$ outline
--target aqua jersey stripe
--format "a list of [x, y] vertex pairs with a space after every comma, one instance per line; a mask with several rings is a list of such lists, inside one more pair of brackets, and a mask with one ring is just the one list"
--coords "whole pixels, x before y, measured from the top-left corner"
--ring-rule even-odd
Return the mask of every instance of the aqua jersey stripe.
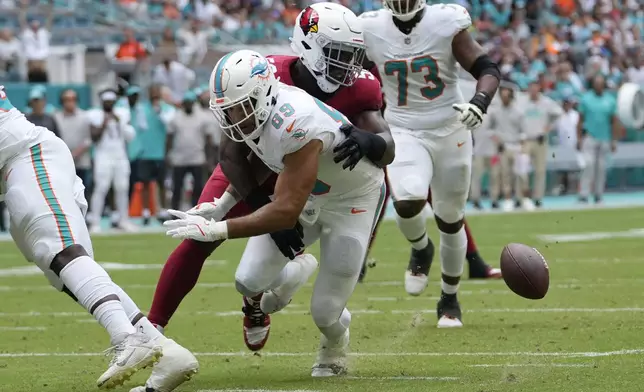
[[378, 202], [376, 211], [373, 222], [372, 221], [371, 233], [372, 235], [375, 228], [381, 213], [382, 213], [384, 203], [386, 194], [386, 185], [384, 182], [381, 187], [379, 200]]
[[39, 187], [44, 198], [47, 203], [49, 208], [53, 215], [57, 225], [58, 231], [64, 249], [75, 244], [73, 235], [66, 216], [64, 213], [51, 185], [48, 173], [42, 159], [42, 149], [40, 143], [30, 148], [32, 164], [34, 169]]
[[222, 84], [223, 73], [225, 64], [230, 56], [232, 55], [232, 52], [225, 55], [219, 62], [215, 71], [214, 91], [217, 98], [223, 98], [224, 94]]

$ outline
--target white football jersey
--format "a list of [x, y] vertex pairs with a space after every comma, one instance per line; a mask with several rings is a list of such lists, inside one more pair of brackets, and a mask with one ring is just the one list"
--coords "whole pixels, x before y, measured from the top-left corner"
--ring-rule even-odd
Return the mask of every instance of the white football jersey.
[[277, 100], [257, 142], [246, 142], [249, 146], [272, 171], [279, 173], [284, 169], [283, 159], [286, 155], [296, 152], [313, 140], [317, 139], [323, 142], [323, 149], [319, 157], [318, 175], [316, 184], [310, 195], [307, 208], [327, 206], [331, 208], [334, 201], [354, 197], [360, 197], [371, 191], [379, 190], [384, 180], [384, 171], [365, 159], [361, 160], [352, 171], [344, 170], [341, 164], [336, 164], [333, 160], [333, 148], [346, 138], [339, 129], [342, 124], [348, 121], [341, 113], [309, 95], [299, 88], [280, 83]]
[[3, 167], [11, 157], [28, 150], [32, 146], [38, 143], [40, 135], [44, 132], [50, 132], [44, 128], [37, 127], [25, 118], [24, 114], [15, 108], [12, 104], [4, 91], [4, 87], [0, 85], [0, 167]]
[[452, 53], [452, 40], [455, 35], [471, 26], [471, 17], [464, 7], [454, 4], [425, 5], [424, 15], [408, 36], [404, 34], [394, 24], [391, 12], [383, 9], [365, 13], [361, 15], [368, 58], [376, 64], [382, 80], [386, 106], [384, 117], [389, 124], [413, 130], [432, 130], [433, 134], [440, 133], [443, 126], [457, 119], [457, 112], [452, 108], [452, 104], [462, 103], [463, 99], [458, 83], [458, 64]]

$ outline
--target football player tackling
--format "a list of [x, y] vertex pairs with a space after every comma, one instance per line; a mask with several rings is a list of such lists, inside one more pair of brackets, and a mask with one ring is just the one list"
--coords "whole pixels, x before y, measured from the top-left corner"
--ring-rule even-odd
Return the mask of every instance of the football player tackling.
[[[402, 233], [412, 245], [412, 253], [405, 283], [408, 292], [422, 291], [426, 285], [431, 260], [423, 210], [427, 199], [427, 190], [431, 184], [435, 218], [440, 234], [440, 253], [442, 274], [441, 297], [437, 305], [438, 327], [462, 327], [461, 310], [456, 296], [466, 255], [467, 241], [463, 226], [464, 212], [469, 188], [472, 157], [472, 139], [470, 131], [479, 127], [499, 83], [500, 73], [497, 67], [467, 32], [472, 20], [465, 8], [452, 4], [427, 6], [423, 0], [384, 0], [385, 9], [361, 15], [368, 58], [375, 63], [382, 80], [386, 104], [385, 119], [389, 124], [396, 144], [396, 159], [387, 167], [389, 184], [396, 212], [396, 220]], [[458, 84], [458, 63], [478, 80], [476, 94], [468, 103], [464, 103]]]
[[[380, 84], [372, 74], [362, 70], [361, 60], [364, 55], [362, 30], [348, 26], [358, 26], [360, 21], [350, 10], [337, 4], [321, 2], [303, 10], [298, 17], [294, 28], [292, 46], [298, 56], [268, 56], [268, 65], [282, 83], [296, 86], [341, 112], [355, 125], [381, 137], [355, 129], [342, 128], [350, 135], [344, 146], [357, 148], [358, 155], [354, 149], [340, 149], [338, 158], [343, 158], [344, 152], [355, 152], [338, 162], [339, 167], [352, 165], [363, 155], [382, 166], [392, 161], [393, 145], [388, 127], [381, 114], [382, 97]], [[217, 220], [246, 215], [270, 202], [274, 190], [275, 174], [263, 185], [255, 178], [256, 168], [247, 158], [252, 151], [245, 143], [236, 143], [223, 136], [219, 165], [207, 183], [200, 197], [200, 205], [188, 212]], [[153, 323], [164, 328], [182, 300], [195, 285], [204, 261], [222, 241], [202, 243], [187, 239], [181, 243], [169, 257], [159, 280], [149, 316]], [[254, 298], [244, 298], [244, 341], [250, 350], [260, 350], [268, 338], [271, 320], [269, 314], [263, 313], [260, 307], [261, 294]], [[292, 258], [303, 245], [298, 230], [291, 229], [271, 234], [273, 240], [285, 256]], [[226, 190], [230, 183], [228, 177], [243, 200], [239, 202]], [[312, 274], [315, 269], [314, 265], [302, 272]], [[378, 138], [385, 140], [385, 147]]]
[[[173, 372], [180, 373], [178, 369], [189, 368], [181, 377], [192, 375], [198, 368], [197, 361], [191, 353], [173, 341], [164, 337], [143, 315], [129, 296], [113, 282], [105, 270], [94, 260], [92, 245], [84, 217], [88, 207], [82, 181], [76, 175], [72, 155], [65, 143], [46, 128], [36, 126], [13, 106], [0, 85], [0, 162], [7, 209], [11, 218], [10, 233], [24, 257], [38, 266], [56, 289], [64, 292], [86, 309], [110, 335], [113, 357], [108, 369], [97, 381], [99, 388], [112, 388], [122, 384], [137, 371], [154, 363], [164, 354], [166, 361], [174, 362]], [[125, 133], [129, 124], [120, 123], [117, 117], [106, 118], [105, 122], [112, 121]]]
[[[249, 298], [265, 293], [261, 301], [262, 308], [276, 311], [287, 305], [293, 292], [290, 288], [282, 290], [281, 286], [300, 280], [305, 263], [288, 260], [275, 245], [269, 234], [294, 228], [302, 213], [303, 242], [306, 247], [319, 239], [321, 248], [320, 269], [315, 282], [311, 302], [311, 314], [322, 335], [317, 360], [312, 372], [312, 376], [330, 376], [345, 373], [351, 315], [345, 306], [356, 285], [373, 226], [381, 210], [385, 197], [384, 172], [368, 160], [358, 161], [352, 170], [345, 170], [334, 162], [334, 149], [347, 138], [338, 126], [350, 123], [342, 114], [301, 90], [278, 82], [266, 59], [254, 51], [243, 50], [228, 54], [219, 61], [212, 73], [210, 86], [214, 87], [211, 105], [224, 133], [232, 140], [245, 143], [271, 170], [278, 173], [273, 200], [249, 215], [221, 221], [207, 220], [199, 216], [173, 211], [180, 219], [164, 222], [170, 229], [167, 234], [177, 238], [210, 241], [250, 237], [236, 273], [236, 288]], [[311, 254], [298, 257], [312, 258]]]

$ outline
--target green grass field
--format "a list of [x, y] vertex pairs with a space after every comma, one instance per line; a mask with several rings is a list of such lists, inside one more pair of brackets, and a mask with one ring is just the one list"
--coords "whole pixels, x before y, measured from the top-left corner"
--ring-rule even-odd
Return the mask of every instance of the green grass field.
[[[370, 270], [365, 283], [358, 286], [348, 307], [353, 312], [351, 369], [349, 377], [327, 380], [312, 380], [309, 374], [320, 335], [307, 312], [312, 286], [304, 287], [285, 311], [274, 316], [271, 337], [262, 355], [253, 355], [245, 349], [241, 332], [240, 299], [231, 284], [244, 241], [231, 242], [214, 254], [203, 272], [198, 286], [185, 301], [165, 332], [198, 354], [202, 371], [180, 391], [446, 391], [473, 392], [512, 391], [532, 392], [640, 391], [644, 352], [642, 313], [644, 309], [644, 268], [642, 264], [644, 209], [621, 209], [589, 211], [477, 216], [469, 219], [483, 257], [496, 265], [502, 246], [510, 242], [522, 242], [538, 247], [550, 264], [551, 286], [547, 297], [539, 301], [524, 300], [510, 292], [502, 281], [464, 281], [460, 297], [466, 326], [458, 330], [437, 330], [435, 310], [440, 264], [436, 259], [430, 279], [432, 283], [421, 297], [408, 297], [401, 282], [408, 257], [408, 247], [392, 222], [384, 223], [373, 255], [379, 260], [376, 267]], [[93, 391], [96, 379], [106, 368], [108, 360], [100, 354], [109, 344], [106, 334], [80, 307], [48, 286], [44, 277], [32, 273], [11, 242], [0, 243], [0, 391]], [[149, 308], [161, 265], [178, 242], [160, 235], [95, 238], [96, 259], [105, 263], [127, 263], [129, 268], [112, 264], [111, 275], [144, 310]], [[145, 370], [118, 391], [127, 391], [148, 376]], [[542, 235], [558, 235], [578, 234], [544, 242]], [[430, 222], [430, 233], [436, 238], [436, 230]]]

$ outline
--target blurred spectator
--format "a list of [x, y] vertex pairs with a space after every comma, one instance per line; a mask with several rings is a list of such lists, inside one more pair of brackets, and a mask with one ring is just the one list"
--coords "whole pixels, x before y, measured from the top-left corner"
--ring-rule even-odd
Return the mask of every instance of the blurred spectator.
[[134, 34], [134, 31], [130, 29], [123, 29], [124, 40], [120, 45], [116, 53], [113, 65], [118, 76], [129, 83], [132, 82], [131, 78], [136, 69], [136, 67], [139, 62], [147, 57], [148, 52], [144, 45], [137, 40]]
[[118, 227], [125, 231], [136, 231], [135, 227], [129, 221], [129, 203], [128, 192], [130, 169], [126, 148], [126, 143], [134, 138], [135, 132], [131, 125], [127, 123], [127, 117], [117, 113], [115, 106], [118, 97], [115, 91], [107, 89], [99, 93], [101, 108], [88, 111], [92, 141], [94, 146], [94, 188], [91, 200], [90, 221], [90, 230], [94, 233], [101, 231], [101, 218], [107, 194], [111, 187], [113, 188], [115, 203], [119, 218]]
[[201, 63], [208, 49], [208, 32], [201, 29], [200, 23], [198, 19], [191, 20], [189, 28], [181, 28], [177, 33], [177, 38], [182, 44], [180, 48], [177, 52], [178, 57], [180, 62], [187, 65], [196, 65]]
[[183, 96], [190, 88], [196, 77], [195, 72], [181, 63], [173, 60], [166, 59], [154, 69], [153, 83], [168, 86], [172, 92], [172, 99], [175, 104], [181, 103]]
[[156, 46], [156, 52], [169, 55], [172, 54], [176, 54], [178, 46], [175, 37], [175, 33], [171, 27], [166, 27], [163, 31], [160, 42]]
[[27, 60], [27, 77], [29, 82], [38, 83], [45, 83], [48, 81], [47, 68], [47, 59], [50, 53], [50, 32], [53, 12], [50, 12], [45, 26], [41, 26], [41, 21], [34, 19], [27, 23], [27, 18], [24, 12], [21, 12], [20, 23], [21, 21], [22, 35], [21, 40], [23, 47], [24, 55]]
[[83, 110], [77, 107], [78, 101], [76, 92], [72, 89], [63, 90], [60, 96], [60, 103], [63, 109], [55, 112], [54, 117], [61, 134], [60, 136], [70, 149], [74, 160], [77, 176], [81, 178], [85, 187], [85, 196], [88, 201], [91, 197], [91, 159], [89, 150], [92, 144], [89, 119], [87, 113]]
[[192, 0], [189, 2], [191, 8], [187, 11], [192, 11], [191, 13], [200, 21], [208, 25], [212, 25], [214, 18], [220, 18], [224, 15], [217, 3], [211, 0]]
[[633, 62], [633, 64], [628, 68], [627, 73], [627, 77], [630, 82], [638, 84], [644, 87], [644, 49]]
[[[502, 206], [503, 210], [509, 211], [514, 208], [513, 193], [516, 204], [520, 205], [528, 188], [527, 179], [527, 172], [523, 174], [524, 168], [518, 167], [517, 158], [521, 152], [521, 146], [524, 133], [521, 108], [515, 98], [515, 89], [512, 84], [504, 81], [499, 90], [500, 103], [491, 108], [488, 114], [489, 127], [494, 136], [492, 136], [497, 145], [497, 149], [500, 156], [499, 169], [504, 200]], [[498, 198], [491, 196], [494, 208], [498, 207]], [[490, 191], [496, 197], [499, 192], [495, 189]]]
[[[579, 114], [574, 108], [577, 99], [571, 95], [563, 99], [563, 113], [556, 123], [556, 127], [558, 138], [558, 144], [563, 147], [566, 154], [572, 154], [576, 153], [577, 143], [577, 126], [579, 122]], [[570, 180], [568, 171], [565, 171], [560, 174], [559, 183], [554, 193], [559, 195], [562, 194], [566, 194], [569, 188], [569, 184]]]
[[473, 135], [474, 139], [474, 154], [472, 166], [472, 176], [470, 194], [470, 198], [474, 207], [481, 210], [481, 183], [485, 172], [489, 172], [489, 184], [488, 189], [489, 193], [489, 197], [495, 207], [498, 207], [498, 202], [500, 194], [500, 168], [498, 156], [498, 138], [490, 128], [489, 118]]
[[[158, 196], [151, 191], [151, 184], [156, 183], [160, 194], [156, 205], [162, 207], [165, 201], [165, 197], [166, 155], [166, 125], [174, 115], [175, 110], [161, 101], [159, 86], [152, 86], [149, 91], [150, 101], [140, 101], [140, 89], [132, 85], [127, 92], [130, 110], [131, 122], [136, 131], [135, 143], [138, 147], [134, 165], [136, 181], [143, 183], [143, 190], [142, 194], [144, 223], [148, 223], [151, 216], [151, 209], [149, 203], [151, 195]], [[158, 214], [161, 219], [164, 212], [159, 209]]]
[[0, 29], [0, 77], [8, 79], [11, 74], [16, 74], [19, 57], [21, 50], [21, 43], [17, 38], [13, 36], [13, 32], [9, 28]]
[[31, 122], [37, 126], [45, 127], [54, 133], [55, 135], [60, 137], [59, 129], [53, 116], [45, 111], [47, 103], [45, 96], [45, 90], [37, 86], [30, 91], [29, 100], [29, 106], [31, 110], [30, 114], [26, 114], [26, 118]]
[[580, 120], [577, 127], [578, 135], [577, 149], [582, 152], [585, 160], [585, 167], [582, 173], [580, 188], [580, 202], [587, 203], [591, 192], [591, 185], [594, 185], [593, 193], [596, 203], [600, 203], [605, 189], [607, 165], [610, 152], [615, 152], [619, 125], [616, 115], [616, 102], [615, 97], [605, 91], [606, 85], [605, 77], [599, 73], [592, 80], [592, 89], [583, 95], [579, 106]]
[[206, 117], [202, 111], [196, 107], [197, 96], [191, 90], [184, 95], [181, 109], [177, 111], [168, 128], [168, 135], [166, 147], [173, 174], [172, 176], [173, 188], [171, 208], [179, 210], [184, 181], [187, 174], [191, 175], [193, 179], [193, 184], [191, 206], [197, 205], [204, 183], [204, 178], [207, 160], [206, 153], [211, 150], [212, 136], [209, 123], [213, 122], [211, 118]]
[[[560, 106], [555, 102], [541, 93], [541, 88], [539, 84], [532, 82], [529, 87], [527, 99], [524, 99], [519, 102], [522, 112], [522, 123], [521, 128], [524, 132], [524, 137], [522, 150], [525, 154], [529, 155], [534, 174], [532, 193], [532, 201], [536, 207], [541, 207], [543, 197], [545, 196], [546, 180], [546, 170], [548, 151], [548, 138], [549, 134], [554, 128], [554, 124], [563, 112]], [[524, 208], [530, 209], [529, 200], [525, 200]]]

